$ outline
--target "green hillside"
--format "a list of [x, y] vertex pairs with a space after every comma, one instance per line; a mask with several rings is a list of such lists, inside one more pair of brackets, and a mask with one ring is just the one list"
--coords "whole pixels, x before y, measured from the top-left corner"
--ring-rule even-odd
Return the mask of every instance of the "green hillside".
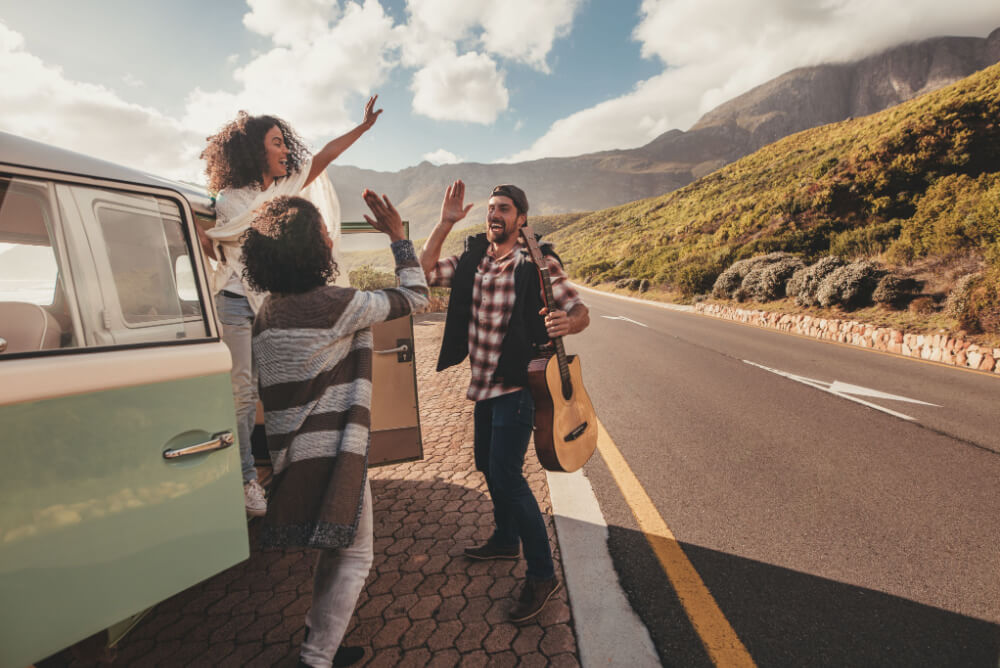
[[935, 307], [941, 308], [960, 275], [974, 274], [962, 282], [965, 300], [959, 324], [972, 331], [1000, 332], [1000, 249], [1000, 65], [995, 65], [948, 87], [877, 114], [820, 127], [785, 138], [672, 193], [588, 214], [551, 234], [571, 276], [589, 284], [622, 283], [622, 279], [646, 279], [654, 290], [685, 301], [710, 292], [718, 276], [736, 261], [776, 251], [791, 253], [807, 264], [830, 254], [847, 259], [872, 258], [892, 272], [915, 279]]

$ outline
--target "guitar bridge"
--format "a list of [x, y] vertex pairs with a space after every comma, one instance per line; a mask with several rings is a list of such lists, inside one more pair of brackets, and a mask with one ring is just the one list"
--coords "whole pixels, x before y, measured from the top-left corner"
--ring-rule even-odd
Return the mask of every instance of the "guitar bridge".
[[585, 433], [589, 423], [585, 422], [575, 428], [565, 436], [563, 440], [566, 442], [572, 441], [578, 438]]

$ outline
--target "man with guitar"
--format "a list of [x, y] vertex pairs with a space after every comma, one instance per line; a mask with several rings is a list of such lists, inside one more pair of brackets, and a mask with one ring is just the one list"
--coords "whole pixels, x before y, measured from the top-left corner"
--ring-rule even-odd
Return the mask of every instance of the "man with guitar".
[[582, 331], [589, 323], [588, 310], [569, 281], [549, 243], [540, 247], [552, 285], [551, 296], [555, 303], [546, 308], [539, 269], [532, 261], [520, 231], [527, 223], [528, 202], [523, 190], [511, 184], [494, 187], [488, 205], [485, 233], [468, 237], [463, 254], [439, 260], [443, 242], [455, 224], [466, 216], [473, 204], [464, 205], [465, 184], [460, 179], [447, 188], [440, 219], [425, 244], [420, 260], [430, 285], [452, 287], [437, 371], [470, 359], [471, 379], [467, 397], [474, 401], [474, 449], [476, 468], [484, 473], [493, 508], [495, 530], [487, 543], [464, 550], [470, 559], [517, 559], [522, 545], [527, 566], [526, 580], [509, 618], [515, 623], [535, 617], [561, 585], [555, 573], [545, 522], [523, 472], [523, 462], [534, 423], [535, 404], [527, 388], [529, 361], [543, 354], [550, 339]]

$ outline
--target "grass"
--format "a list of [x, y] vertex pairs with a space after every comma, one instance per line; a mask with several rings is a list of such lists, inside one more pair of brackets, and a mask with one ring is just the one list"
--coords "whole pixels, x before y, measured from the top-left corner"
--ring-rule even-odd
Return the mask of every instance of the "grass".
[[[778, 141], [673, 193], [587, 214], [552, 231], [551, 236], [573, 279], [595, 286], [625, 279], [648, 279], [656, 292], [678, 295], [686, 303], [710, 291], [717, 276], [735, 261], [775, 251], [792, 253], [808, 264], [826, 255], [839, 254], [849, 260], [864, 258], [876, 259], [892, 272], [919, 279], [932, 302], [940, 305], [971, 257], [977, 259], [979, 280], [964, 321], [953, 325], [985, 336], [1000, 335], [1000, 86], [1000, 65], [996, 65], [943, 89], [879, 113], [805, 131]], [[935, 316], [935, 324], [949, 325]]]

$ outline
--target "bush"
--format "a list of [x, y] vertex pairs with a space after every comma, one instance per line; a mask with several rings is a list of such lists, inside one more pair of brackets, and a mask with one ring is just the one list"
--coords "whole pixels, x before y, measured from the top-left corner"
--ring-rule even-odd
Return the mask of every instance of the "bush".
[[722, 299], [734, 298], [743, 301], [749, 294], [745, 291], [738, 297], [737, 292], [743, 283], [744, 278], [753, 270], [759, 266], [771, 264], [786, 259], [793, 258], [791, 254], [784, 252], [775, 252], [749, 258], [737, 261], [719, 275], [712, 288], [712, 296]]
[[812, 265], [798, 270], [794, 273], [786, 285], [786, 295], [794, 298], [797, 305], [810, 306], [817, 304], [816, 294], [822, 281], [831, 273], [846, 264], [839, 256], [828, 256], [821, 259]]
[[394, 273], [378, 271], [370, 265], [363, 265], [350, 271], [348, 275], [349, 283], [351, 286], [359, 290], [377, 290], [397, 286], [397, 280]]
[[838, 304], [846, 308], [857, 308], [871, 303], [872, 295], [879, 281], [886, 274], [877, 264], [869, 260], [858, 260], [848, 265], [837, 268], [821, 282], [816, 297], [820, 305], [826, 307]]
[[893, 274], [886, 274], [878, 283], [872, 295], [872, 299], [875, 303], [889, 305], [899, 305], [908, 299], [917, 288], [917, 282], [911, 278], [902, 278]]
[[689, 297], [711, 291], [714, 283], [719, 275], [718, 265], [708, 264], [685, 263], [673, 269], [668, 278], [671, 283], [678, 288], [683, 295]]
[[973, 334], [986, 332], [993, 333], [1000, 333], [1000, 290], [997, 285], [1000, 281], [1000, 270], [994, 269], [984, 274], [967, 275], [961, 278], [950, 295], [946, 304], [946, 312], [957, 319], [959, 327]]
[[764, 302], [782, 298], [786, 295], [786, 284], [790, 277], [798, 270], [804, 267], [804, 263], [800, 259], [792, 257], [786, 257], [772, 263], [765, 264], [761, 263], [748, 272], [742, 282], [741, 287], [744, 292], [757, 301]]
[[947, 316], [957, 319], [960, 319], [963, 313], [967, 310], [971, 291], [975, 284], [977, 274], [966, 274], [958, 279], [950, 292], [945, 302], [944, 311]]
[[917, 298], [910, 302], [908, 309], [912, 313], [923, 316], [927, 316], [936, 312], [937, 310], [937, 305], [933, 298], [929, 296], [923, 296]]

